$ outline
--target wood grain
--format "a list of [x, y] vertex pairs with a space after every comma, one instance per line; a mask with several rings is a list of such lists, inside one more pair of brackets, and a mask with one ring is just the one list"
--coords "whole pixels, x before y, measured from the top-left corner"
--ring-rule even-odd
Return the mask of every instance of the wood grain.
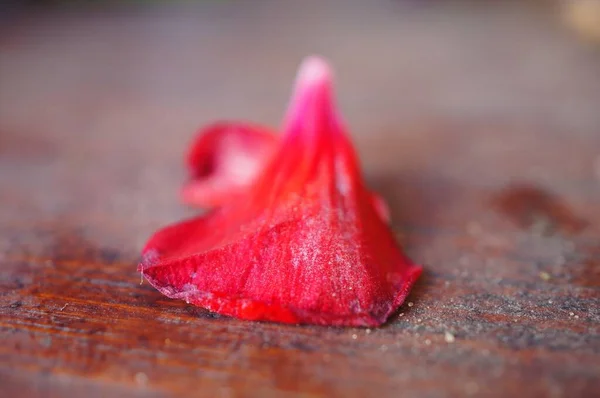
[[[570, 36], [546, 11], [505, 3], [485, 9], [433, 4], [425, 8], [385, 1], [364, 5], [353, 1], [300, 5], [256, 2], [254, 6], [228, 3], [98, 11], [60, 10], [32, 12], [2, 27], [0, 51], [0, 395], [25, 397], [326, 396], [449, 396], [590, 397], [600, 389], [600, 80], [600, 63], [594, 49]], [[425, 273], [400, 311], [381, 329], [345, 329], [244, 322], [218, 316], [160, 295], [139, 277], [135, 267], [142, 244], [157, 227], [196, 213], [178, 203], [177, 192], [184, 178], [182, 155], [196, 127], [216, 118], [231, 117], [278, 125], [297, 62], [309, 52], [323, 53], [337, 66], [340, 99], [362, 158], [368, 182], [390, 202], [397, 236], [412, 258], [425, 265]]]

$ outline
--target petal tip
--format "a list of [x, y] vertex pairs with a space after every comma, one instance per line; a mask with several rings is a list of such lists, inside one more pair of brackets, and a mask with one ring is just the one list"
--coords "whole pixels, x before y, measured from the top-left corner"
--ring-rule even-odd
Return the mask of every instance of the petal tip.
[[284, 120], [284, 135], [290, 131], [296, 131], [304, 128], [303, 126], [307, 124], [306, 120], [311, 120], [318, 125], [322, 125], [336, 119], [336, 115], [333, 94], [333, 69], [325, 59], [321, 57], [315, 55], [304, 58], [297, 72], [293, 93], [288, 108], [287, 114]]
[[324, 58], [314, 55], [304, 59], [299, 69], [298, 76], [298, 82], [304, 84], [314, 84], [331, 80], [332, 74], [332, 70], [328, 62]]

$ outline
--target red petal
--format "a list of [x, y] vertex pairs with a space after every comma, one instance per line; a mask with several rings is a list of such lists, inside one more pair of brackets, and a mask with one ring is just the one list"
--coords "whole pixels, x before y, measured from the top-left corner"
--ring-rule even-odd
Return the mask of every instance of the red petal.
[[[220, 205], [225, 200], [243, 193], [255, 180], [269, 162], [278, 144], [279, 137], [264, 127], [255, 126], [244, 123], [226, 122], [219, 122], [200, 130], [188, 153], [187, 163], [191, 179], [183, 187], [181, 193], [182, 201], [188, 204], [203, 207], [212, 207]], [[378, 213], [386, 222], [390, 222], [390, 211], [384, 199], [373, 191], [372, 196], [373, 203]]]
[[421, 271], [399, 249], [390, 230], [378, 212], [373, 196], [364, 186], [354, 150], [339, 121], [331, 101], [329, 68], [321, 59], [311, 57], [302, 66], [280, 147], [255, 184], [250, 187], [241, 201], [230, 202], [203, 217], [170, 226], [156, 233], [146, 245], [140, 269], [152, 285], [169, 297], [179, 298], [216, 312], [244, 319], [329, 325], [375, 326], [384, 323], [388, 316], [403, 302]]
[[181, 195], [183, 202], [202, 207], [211, 207], [216, 206], [245, 190], [248, 186], [252, 184], [268, 162], [275, 151], [278, 141], [278, 136], [265, 127], [254, 126], [242, 123], [221, 122], [202, 129], [192, 145], [186, 162], [192, 179], [182, 188]]

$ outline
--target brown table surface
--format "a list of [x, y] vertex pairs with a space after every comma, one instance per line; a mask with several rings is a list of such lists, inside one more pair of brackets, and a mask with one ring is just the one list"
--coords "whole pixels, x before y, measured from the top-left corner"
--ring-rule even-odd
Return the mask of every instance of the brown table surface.
[[[571, 35], [547, 8], [511, 4], [463, 5], [445, 2], [306, 2], [210, 2], [194, 5], [48, 10], [39, 9], [4, 23], [0, 31], [0, 396], [10, 397], [178, 396], [425, 396], [583, 397], [600, 391], [600, 64], [598, 48]], [[425, 272], [406, 303], [385, 327], [371, 330], [250, 323], [218, 316], [163, 296], [141, 280], [135, 266], [143, 243], [156, 228], [196, 213], [178, 202], [177, 192], [185, 177], [181, 159], [196, 127], [224, 116], [278, 125], [298, 62], [310, 52], [326, 55], [337, 69], [340, 102], [360, 153], [368, 181], [390, 201], [398, 238], [415, 261], [425, 264]]]

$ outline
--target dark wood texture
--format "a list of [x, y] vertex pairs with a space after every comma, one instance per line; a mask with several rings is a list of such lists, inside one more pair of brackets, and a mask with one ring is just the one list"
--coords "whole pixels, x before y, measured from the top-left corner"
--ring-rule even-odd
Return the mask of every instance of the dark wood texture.
[[[307, 7], [291, 2], [207, 2], [197, 6], [150, 6], [144, 9], [38, 11], [2, 24], [0, 42], [0, 395], [8, 397], [111, 396], [179, 397], [312, 396], [424, 396], [591, 397], [600, 390], [600, 64], [597, 49], [569, 34], [549, 10], [505, 3], [484, 6], [428, 2], [310, 2]], [[216, 118], [231, 117], [278, 125], [299, 59], [312, 52], [325, 54], [337, 68], [340, 101], [355, 138], [369, 182], [390, 201], [398, 238], [415, 261], [425, 264], [425, 272], [408, 301], [386, 326], [374, 330], [286, 326], [230, 320], [164, 297], [140, 279], [135, 266], [142, 244], [156, 228], [195, 213], [178, 202], [177, 193], [184, 176], [181, 157], [196, 127]]]

